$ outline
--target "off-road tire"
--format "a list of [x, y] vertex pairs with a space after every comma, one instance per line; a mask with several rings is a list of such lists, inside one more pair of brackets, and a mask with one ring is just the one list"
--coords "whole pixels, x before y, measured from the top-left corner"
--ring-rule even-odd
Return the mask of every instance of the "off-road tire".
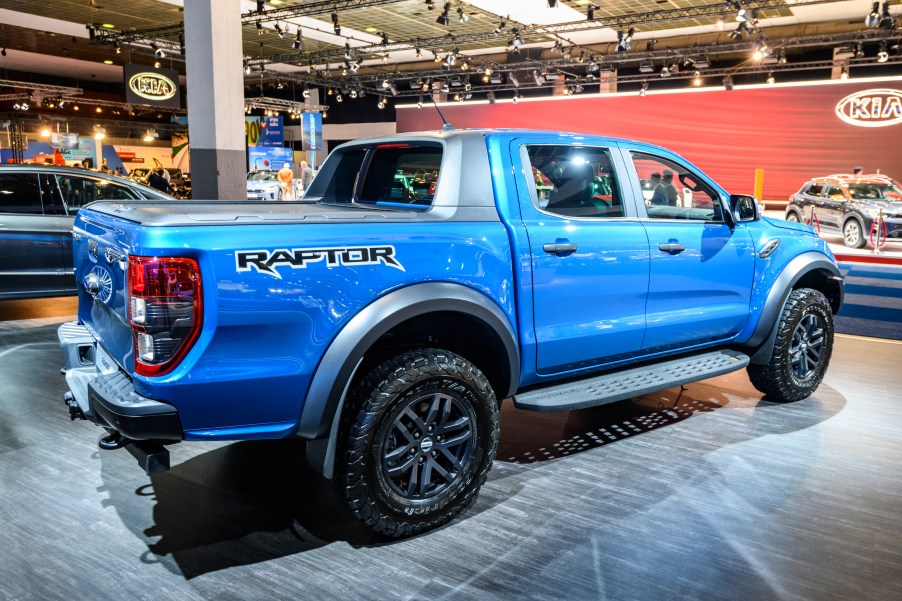
[[[499, 413], [497, 399], [488, 381], [481, 371], [463, 357], [441, 349], [420, 349], [394, 357], [371, 371], [350, 393], [342, 416], [336, 464], [336, 484], [338, 493], [357, 517], [377, 532], [394, 537], [409, 536], [441, 526], [472, 505], [491, 468], [499, 440]], [[442, 461], [447, 469], [450, 455], [443, 455], [439, 437], [424, 450], [429, 434], [407, 418], [406, 408], [415, 411], [434, 401], [417, 399], [443, 399], [454, 411], [453, 415], [465, 415], [472, 428], [470, 436], [474, 441], [465, 459], [460, 460], [460, 470], [446, 469], [453, 477], [449, 482], [442, 477], [444, 487], [429, 497], [422, 491], [399, 490], [409, 484], [415, 471], [421, 470], [417, 486], [426, 481], [426, 474], [437, 475], [438, 471], [428, 472]], [[411, 435], [419, 431], [418, 443], [407, 437], [405, 444], [418, 446], [405, 450], [392, 468], [388, 458], [398, 452], [402, 445], [388, 453], [389, 446], [398, 439], [400, 420], [408, 420]], [[398, 475], [390, 475], [409, 453], [420, 463], [413, 463], [406, 485], [397, 482]], [[447, 415], [437, 417], [430, 413], [420, 423], [433, 423], [436, 432], [446, 423]], [[462, 416], [455, 423], [464, 422]]]
[[[765, 364], [751, 364], [746, 368], [751, 381], [757, 390], [765, 394], [765, 399], [769, 401], [786, 402], [801, 400], [811, 395], [821, 382], [831, 359], [834, 334], [833, 314], [828, 299], [818, 290], [805, 288], [792, 291], [787, 300], [781, 313], [777, 336], [769, 362]], [[806, 373], [800, 375], [799, 371], [804, 368]]]
[[[857, 249], [865, 247], [868, 243], [868, 238], [861, 223], [854, 217], [847, 220], [843, 225], [842, 231], [843, 243], [848, 247]], [[856, 229], [858, 233], [857, 239], [853, 234]]]

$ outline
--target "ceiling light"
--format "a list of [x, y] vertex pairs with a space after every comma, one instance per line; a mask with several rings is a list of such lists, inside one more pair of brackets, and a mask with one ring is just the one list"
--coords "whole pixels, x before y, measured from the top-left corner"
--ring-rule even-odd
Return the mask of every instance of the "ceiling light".
[[387, 103], [386, 99], [384, 97], [380, 97], [380, 99], [377, 104], [377, 106], [380, 110], [385, 108]]
[[302, 95], [304, 99], [309, 99], [311, 95], [311, 90], [306, 88], [302, 91]]
[[43, 127], [40, 133], [41, 137], [48, 137], [51, 135], [51, 131], [46, 127]]
[[450, 18], [449, 14], [451, 9], [451, 2], [446, 2], [442, 12], [436, 20], [436, 24], [437, 23], [444, 26], [450, 26]]
[[515, 91], [512, 100], [513, 104], [517, 104], [519, 101], [521, 97], [519, 92]]
[[736, 22], [744, 22], [749, 21], [750, 15], [748, 10], [740, 7], [735, 18]]
[[154, 68], [158, 69], [161, 68], [161, 62], [158, 60], [154, 62]]
[[716, 26], [718, 30], [723, 30], [725, 26], [725, 22], [723, 18], [719, 17], [716, 22]]
[[516, 77], [514, 73], [509, 73], [508, 78], [509, 82], [515, 87], [519, 87], [520, 86], [520, 82], [519, 81]]
[[701, 86], [703, 81], [701, 77], [701, 75], [699, 71], [695, 71], [693, 77], [692, 84], [697, 87]]
[[258, 36], [262, 36], [264, 32], [262, 23], [259, 19], [256, 22], [256, 28]]
[[506, 26], [506, 22], [504, 18], [501, 18], [498, 25], [494, 30], [493, 28], [493, 34], [497, 35], [501, 33], [501, 32]]
[[872, 28], [876, 27], [879, 22], [879, 2], [874, 1], [871, 10], [866, 16], [864, 22], [867, 27]]
[[97, 140], [101, 140], [105, 138], [106, 136], [105, 132], [99, 130], [94, 134], [94, 138]]
[[647, 92], [649, 86], [647, 81], [643, 81], [640, 88], [639, 92], [639, 96], [643, 96], [642, 97], [646, 96]]
[[355, 89], [353, 89], [349, 91], [349, 95], [352, 99], [356, 99], [358, 96], [358, 91]]
[[114, 42], [114, 49], [116, 54], [121, 54], [121, 48], [119, 43], [118, 42]]
[[300, 26], [297, 31], [296, 37], [292, 45], [293, 49], [299, 50], [302, 49], [303, 44], [302, 35]]
[[102, 113], [102, 108], [100, 106], [96, 106], [98, 107], [95, 107], [95, 112], [98, 113]]
[[517, 29], [514, 29], [513, 32], [514, 36], [513, 39], [512, 44], [516, 49], [522, 46], [524, 42]]
[[722, 81], [723, 85], [726, 90], [732, 90], [734, 86], [734, 83], [732, 77], [728, 75], [724, 77]]
[[841, 70], [840, 77], [843, 81], [849, 78], [849, 71], [847, 66], [843, 66]]
[[547, 3], [549, 8], [555, 8], [557, 5], [557, 0], [548, 0]]
[[591, 21], [595, 19], [595, 10], [598, 8], [593, 4], [589, 4], [587, 7], [587, 21]]
[[279, 38], [284, 39], [285, 35], [285, 30], [283, 30], [278, 22], [277, 22], [274, 27], [279, 37]]
[[464, 11], [462, 5], [457, 8], [458, 19], [459, 23], [463, 24], [469, 22], [470, 18]]
[[339, 16], [337, 12], [331, 12], [331, 18], [333, 25], [333, 29], [336, 35], [341, 35], [341, 26], [339, 22]]
[[888, 61], [887, 40], [880, 41], [879, 51], [877, 55], [877, 62], [884, 63]]
[[382, 45], [388, 45], [389, 43], [389, 38], [387, 33], [385, 32], [380, 32], [381, 42]]
[[425, 0], [425, 4], [426, 4], [428, 10], [434, 10], [435, 6], [434, 4], [434, 0]]
[[670, 77], [671, 76], [671, 72], [670, 67], [666, 64], [664, 64], [661, 69], [660, 74], [662, 78]]
[[343, 97], [341, 93], [337, 93], [336, 95], [335, 93], [335, 98], [336, 102], [340, 103], [343, 102]]
[[776, 79], [775, 79], [773, 71], [769, 71], [768, 74], [766, 81], [767, 84], [772, 85], [776, 83]]

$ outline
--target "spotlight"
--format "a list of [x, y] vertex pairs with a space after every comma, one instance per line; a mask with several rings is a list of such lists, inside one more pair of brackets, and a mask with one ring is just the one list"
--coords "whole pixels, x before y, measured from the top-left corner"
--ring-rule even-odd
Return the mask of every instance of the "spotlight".
[[398, 91], [396, 87], [393, 83], [389, 83], [388, 89], [391, 93], [393, 97], [398, 95]]
[[512, 44], [516, 49], [522, 46], [524, 42], [518, 30], [514, 28], [513, 33], [514, 35], [513, 39]]
[[425, 0], [425, 4], [426, 4], [428, 10], [433, 10], [435, 9], [434, 0]]
[[549, 8], [555, 8], [557, 5], [557, 0], [548, 0], [547, 3]]
[[343, 102], [343, 97], [341, 93], [337, 93], [336, 95], [335, 93], [335, 98], [336, 102], [340, 103]]
[[716, 26], [718, 30], [723, 30], [725, 26], [725, 22], [723, 18], [719, 17], [716, 22]]
[[701, 86], [702, 82], [702, 80], [701, 75], [699, 71], [695, 71], [693, 77], [692, 84], [697, 87]]
[[782, 65], [787, 63], [787, 58], [784, 50], [781, 49], [778, 54], [777, 61], [777, 63]]
[[422, 53], [421, 49], [417, 47], [415, 57], [418, 58], [422, 58]]
[[276, 89], [281, 90], [285, 87], [283, 83], [279, 80], [276, 85]]
[[245, 62], [244, 65], [244, 73], [248, 75], [251, 74], [251, 66], [249, 62]]
[[866, 27], [873, 28], [877, 26], [879, 22], [879, 2], [874, 1], [871, 11], [866, 16], [864, 20]]
[[299, 27], [297, 31], [296, 37], [292, 45], [293, 49], [299, 50], [302, 49], [303, 44], [302, 37], [301, 29]]
[[841, 70], [840, 78], [843, 80], [847, 80], [849, 77], [849, 71], [847, 66], [843, 66]]
[[352, 99], [356, 99], [358, 96], [358, 91], [354, 89], [353, 89], [349, 91], [349, 95]]
[[732, 90], [734, 86], [734, 83], [732, 78], [729, 74], [723, 78], [722, 82], [725, 89], [726, 90]]
[[[114, 45], [114, 49], [116, 54], [121, 54], [121, 48], [119, 43], [115, 41]], [[5, 56], [5, 49], [3, 52], [3, 56]]]
[[646, 41], [646, 52], [653, 52], [656, 44], [658, 40], [656, 39], [651, 39]]
[[639, 92], [639, 96], [643, 97], [646, 96], [648, 88], [649, 87], [647, 81], [643, 81], [640, 88]]
[[883, 7], [882, 15], [878, 25], [879, 29], [892, 30], [896, 28], [896, 19], [890, 14], [889, 9], [889, 5], [888, 0], [884, 0]]
[[877, 63], [883, 63], [887, 62], [889, 57], [888, 54], [888, 49], [887, 42], [888, 41], [884, 40], [880, 42], [879, 50], [877, 56]]
[[618, 44], [616, 50], [618, 52], [626, 52], [631, 50], [631, 46], [632, 38], [635, 33], [635, 29], [631, 27], [625, 34], [623, 30], [619, 30], [617, 34], [618, 40]]
[[357, 61], [355, 61], [350, 64], [350, 69], [352, 73], [356, 73], [360, 67], [360, 63]]
[[260, 13], [264, 11], [264, 8], [265, 0], [257, 0], [256, 3], [256, 12]]
[[854, 54], [855, 59], [856, 58], [860, 58], [864, 57], [863, 43], [859, 41], [856, 46]]
[[489, 91], [486, 96], [487, 99], [490, 104], [495, 104], [496, 102], [496, 97], [493, 91]]
[[154, 62], [154, 68], [158, 69], [161, 68], [161, 62], [158, 60]]
[[51, 131], [46, 127], [43, 127], [40, 133], [41, 137], [48, 137], [51, 135]]
[[446, 2], [442, 12], [436, 20], [436, 24], [437, 23], [444, 26], [450, 26], [450, 18], [451, 2]]
[[311, 95], [311, 90], [306, 88], [302, 91], [302, 97], [305, 99], [309, 99]]
[[387, 103], [386, 99], [384, 97], [380, 97], [380, 99], [377, 104], [377, 106], [380, 110], [385, 108]]
[[277, 22], [274, 27], [276, 32], [280, 39], [284, 39], [285, 35], [285, 30], [283, 30], [278, 22]]
[[521, 97], [519, 92], [515, 91], [512, 100], [513, 104], [517, 104], [519, 101]]
[[381, 40], [381, 44], [384, 45], [388, 45], [389, 43], [389, 38], [387, 33], [385, 32], [380, 32]]
[[510, 73], [508, 76], [509, 81], [513, 86], [518, 88], [520, 86], [520, 82], [519, 81], [516, 77], [514, 73]]
[[776, 83], [776, 79], [775, 79], [773, 71], [769, 71], [768, 74], [766, 81], [767, 84], [772, 85]]
[[660, 74], [661, 78], [666, 78], [671, 76], [671, 72], [670, 67], [666, 64], [664, 64], [661, 69]]
[[256, 28], [258, 36], [262, 36], [264, 32], [262, 22], [258, 20], [257, 22], [256, 20]]
[[597, 7], [593, 4], [589, 4], [587, 7], [587, 21], [591, 21], [595, 19], [595, 11]]
[[506, 22], [504, 18], [501, 18], [497, 27], [493, 29], [493, 34], [498, 35], [500, 34], [502, 30], [506, 27]]
[[389, 81], [389, 80], [386, 79], [382, 81], [381, 85], [383, 89], [388, 89], [391, 84]]
[[419, 109], [423, 108], [423, 96], [421, 95], [418, 100], [417, 104], [417, 108]]
[[545, 79], [540, 74], [537, 70], [533, 70], [532, 74], [534, 79], [537, 86], [541, 86], [545, 83]]
[[469, 15], [465, 13], [462, 6], [458, 6], [457, 10], [458, 18], [458, 22], [462, 24], [467, 23], [470, 19]]
[[331, 12], [331, 18], [333, 25], [333, 29], [336, 35], [341, 35], [341, 26], [339, 22], [339, 16], [337, 12]]

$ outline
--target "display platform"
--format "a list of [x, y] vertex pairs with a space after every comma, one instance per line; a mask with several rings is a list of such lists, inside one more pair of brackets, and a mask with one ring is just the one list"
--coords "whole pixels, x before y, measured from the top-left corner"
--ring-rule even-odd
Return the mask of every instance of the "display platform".
[[[332, 495], [329, 485], [306, 465], [303, 443], [296, 440], [218, 444], [183, 443], [172, 446], [173, 470], [147, 478], [127, 451], [100, 451], [96, 444], [102, 430], [84, 422], [71, 423], [62, 401], [63, 383], [55, 327], [65, 316], [34, 314], [27, 319], [0, 322], [0, 502], [4, 516], [0, 523], [0, 599], [403, 599], [849, 599], [864, 601], [902, 598], [902, 438], [902, 407], [898, 400], [902, 343], [838, 335], [831, 368], [815, 396], [786, 406], [763, 401], [742, 372], [594, 409], [544, 414], [517, 411], [508, 400], [502, 406], [501, 449], [476, 505], [445, 528], [402, 541], [380, 539], [358, 523]], [[18, 317], [32, 304], [47, 301], [18, 301]], [[0, 321], [9, 308], [0, 302]]]

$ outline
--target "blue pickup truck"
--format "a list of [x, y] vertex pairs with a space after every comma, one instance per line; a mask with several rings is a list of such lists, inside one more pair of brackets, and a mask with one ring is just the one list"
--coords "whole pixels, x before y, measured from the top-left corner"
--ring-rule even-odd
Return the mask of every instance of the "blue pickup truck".
[[450, 130], [367, 139], [342, 145], [332, 152], [301, 203], [98, 201], [79, 212], [73, 231], [79, 299], [78, 320], [59, 327], [71, 415], [106, 428], [102, 448], [127, 448], [150, 475], [168, 468], [170, 442], [306, 438], [308, 459], [326, 476], [356, 515], [376, 531], [392, 536], [413, 535], [447, 522], [473, 502], [492, 464], [499, 438], [499, 402], [509, 397], [519, 409], [554, 412], [600, 405], [746, 368], [753, 385], [774, 402], [807, 398], [820, 384], [831, 357], [834, 314], [843, 302], [843, 284], [832, 254], [808, 226], [763, 217], [754, 196], [730, 195], [688, 161], [660, 147], [618, 139], [536, 131]]

